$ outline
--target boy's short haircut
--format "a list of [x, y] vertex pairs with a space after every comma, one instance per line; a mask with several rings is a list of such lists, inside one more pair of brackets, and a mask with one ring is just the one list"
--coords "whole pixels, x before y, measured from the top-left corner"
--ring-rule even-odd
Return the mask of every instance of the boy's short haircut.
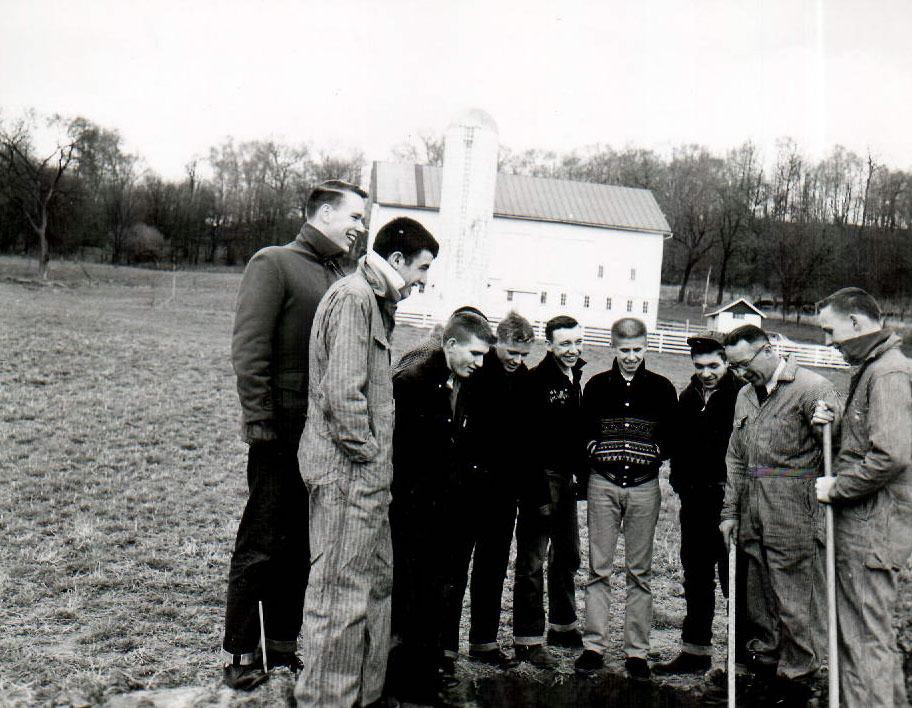
[[631, 339], [647, 336], [647, 327], [639, 318], [625, 317], [614, 322], [611, 328], [611, 339], [612, 343], [619, 339]]
[[520, 343], [530, 343], [534, 342], [534, 330], [530, 322], [511, 309], [505, 316], [496, 327], [496, 337], [498, 342], [503, 343], [515, 342]]
[[553, 341], [553, 334], [556, 330], [565, 329], [571, 329], [579, 326], [578, 321], [572, 317], [567, 315], [559, 315], [552, 318], [546, 323], [545, 334], [546, 339], [549, 343]]
[[451, 339], [455, 339], [458, 343], [465, 343], [471, 336], [475, 336], [490, 345], [494, 344], [495, 338], [489, 324], [485, 318], [473, 312], [464, 310], [455, 312], [448, 320], [444, 327], [440, 342], [445, 343]]
[[847, 315], [855, 313], [862, 314], [875, 321], [880, 321], [882, 314], [879, 306], [875, 299], [865, 290], [855, 287], [848, 287], [838, 290], [822, 300], [816, 306], [818, 312], [829, 306], [842, 315]]

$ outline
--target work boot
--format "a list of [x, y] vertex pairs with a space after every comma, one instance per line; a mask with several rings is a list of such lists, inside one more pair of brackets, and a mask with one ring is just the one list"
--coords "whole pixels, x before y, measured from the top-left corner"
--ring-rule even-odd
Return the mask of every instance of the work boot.
[[289, 652], [269, 651], [267, 654], [267, 662], [270, 670], [280, 667], [286, 667], [297, 675], [303, 668], [303, 663], [299, 656], [293, 651]]
[[582, 637], [579, 629], [561, 630], [549, 629], [547, 635], [547, 644], [563, 648], [578, 649], [583, 647]]
[[699, 655], [684, 651], [682, 651], [677, 657], [670, 662], [654, 666], [653, 669], [657, 674], [675, 674], [704, 673], [710, 669], [712, 661], [711, 656], [705, 655]]
[[550, 669], [555, 668], [559, 663], [559, 659], [546, 649], [544, 645], [538, 644], [534, 645], [514, 645], [514, 651], [517, 661], [525, 661], [536, 667]]
[[586, 676], [590, 675], [604, 667], [604, 660], [602, 656], [593, 650], [585, 650], [576, 660], [574, 666], [577, 674]]
[[644, 658], [638, 657], [628, 657], [625, 661], [624, 665], [627, 673], [631, 678], [642, 679], [649, 679], [651, 676], [651, 672], [648, 663]]
[[507, 669], [516, 667], [518, 664], [517, 660], [506, 655], [500, 648], [486, 650], [470, 650], [469, 654], [472, 658], [500, 669]]
[[254, 663], [249, 665], [231, 664], [223, 666], [223, 678], [226, 685], [235, 690], [250, 691], [263, 683], [268, 679], [268, 675], [262, 669], [262, 665]]

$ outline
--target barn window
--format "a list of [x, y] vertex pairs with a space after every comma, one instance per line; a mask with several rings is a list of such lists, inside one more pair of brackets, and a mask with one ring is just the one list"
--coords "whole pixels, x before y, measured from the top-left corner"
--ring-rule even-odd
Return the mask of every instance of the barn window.
[[627, 312], [632, 312], [633, 310], [633, 300], [628, 298], [626, 308]]
[[631, 268], [630, 273], [630, 280], [635, 282], [636, 278], [636, 270], [635, 268]]
[[606, 309], [611, 310], [612, 308], [612, 298], [607, 296], [606, 301]]
[[745, 318], [745, 314], [743, 313], [733, 313], [733, 319], [739, 320], [743, 320]]
[[546, 304], [547, 300], [547, 293], [546, 291], [542, 291], [540, 295], [540, 303], [542, 304]]
[[648, 314], [648, 303], [649, 302], [645, 301], [643, 303], [643, 309], [642, 307], [643, 314]]
[[586, 295], [585, 297], [584, 295], [584, 308], [589, 308], [590, 304], [590, 296]]
[[598, 278], [603, 278], [604, 276], [604, 266], [599, 264], [598, 269]]
[[511, 290], [507, 290], [506, 295], [506, 299], [508, 302], [513, 301], [513, 291]]
[[560, 305], [562, 306], [566, 306], [567, 298], [567, 297], [566, 293], [562, 293], [561, 296], [560, 301]]

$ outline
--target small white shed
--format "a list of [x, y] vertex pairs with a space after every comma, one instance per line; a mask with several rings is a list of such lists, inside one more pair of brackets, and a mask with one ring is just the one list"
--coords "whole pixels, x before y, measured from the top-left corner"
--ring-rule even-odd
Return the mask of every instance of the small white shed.
[[761, 311], [743, 298], [739, 299], [713, 312], [706, 314], [706, 329], [727, 333], [743, 325], [752, 324], [758, 327], [762, 327], [762, 320], [766, 315]]

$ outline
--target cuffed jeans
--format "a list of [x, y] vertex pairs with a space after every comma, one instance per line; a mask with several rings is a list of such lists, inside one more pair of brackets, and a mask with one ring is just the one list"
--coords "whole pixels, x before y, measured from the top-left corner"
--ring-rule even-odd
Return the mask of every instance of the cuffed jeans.
[[300, 561], [309, 554], [308, 516], [308, 494], [300, 475], [297, 460], [298, 439], [288, 439], [254, 443], [249, 447], [247, 473], [249, 497], [239, 525], [229, 570], [223, 648], [226, 653], [238, 657], [243, 664], [252, 664], [260, 639], [258, 602], [263, 601], [267, 650], [294, 652], [302, 621], [302, 613], [310, 566]]
[[543, 594], [545, 556], [548, 558], [549, 625], [558, 630], [574, 629], [577, 623], [575, 588], [575, 575], [580, 566], [579, 533], [576, 498], [568, 477], [548, 470], [548, 477], [552, 500], [550, 517], [541, 516], [539, 510], [525, 503], [520, 504], [516, 530], [517, 552], [515, 571], [513, 628], [515, 645], [535, 645], [544, 643], [545, 619]]
[[506, 576], [518, 502], [506, 490], [492, 489], [490, 485], [470, 488], [453, 493], [451, 501], [456, 503], [455, 511], [445, 529], [449, 539], [444, 552], [446, 561], [444, 568], [447, 577], [444, 587], [445, 601], [442, 643], [444, 651], [457, 652], [459, 628], [470, 563], [473, 555], [470, 596], [471, 620], [469, 637], [470, 649], [480, 651], [496, 649], [504, 581]]
[[604, 654], [609, 642], [611, 578], [617, 541], [622, 530], [625, 538], [626, 584], [626, 598], [624, 632], [624, 649], [627, 656], [645, 659], [649, 648], [649, 636], [652, 620], [652, 594], [650, 585], [654, 536], [661, 503], [661, 492], [657, 478], [635, 487], [620, 487], [595, 472], [590, 476], [588, 491], [588, 513], [590, 568], [585, 597], [586, 616], [583, 643], [585, 649]]

